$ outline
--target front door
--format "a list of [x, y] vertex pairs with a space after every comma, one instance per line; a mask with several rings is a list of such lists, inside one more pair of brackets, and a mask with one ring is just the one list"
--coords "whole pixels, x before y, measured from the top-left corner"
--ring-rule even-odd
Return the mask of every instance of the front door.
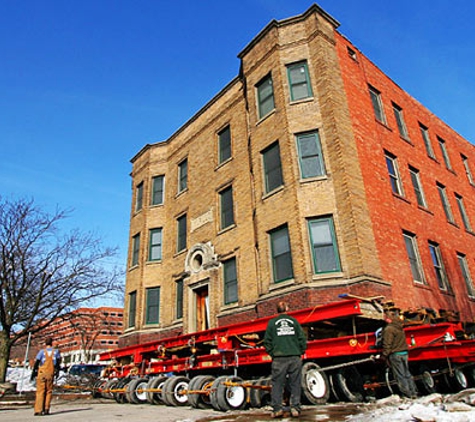
[[196, 312], [196, 331], [202, 331], [207, 329], [210, 327], [209, 320], [209, 303], [208, 286], [206, 285], [194, 290], [195, 294]]

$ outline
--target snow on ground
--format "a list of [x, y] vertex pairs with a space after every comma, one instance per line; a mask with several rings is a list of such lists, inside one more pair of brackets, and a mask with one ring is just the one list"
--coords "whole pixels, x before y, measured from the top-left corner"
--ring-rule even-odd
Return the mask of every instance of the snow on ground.
[[[442, 395], [437, 393], [419, 398], [415, 400], [403, 399], [396, 395], [391, 396], [377, 401], [373, 403], [364, 403], [359, 406], [360, 414], [347, 417], [347, 422], [475, 422], [475, 389], [468, 389], [456, 394], [446, 395]], [[9, 368], [7, 371], [7, 381], [17, 384], [17, 392], [35, 391], [36, 387], [30, 380], [31, 370], [27, 368]], [[64, 376], [63, 372], [56, 383], [61, 384], [61, 380]]]
[[[7, 382], [16, 383], [16, 391], [21, 392], [36, 391], [36, 382], [30, 382], [31, 373], [31, 369], [29, 368], [15, 367], [17, 368], [7, 368], [6, 380]], [[56, 381], [56, 385], [61, 385], [64, 378], [65, 373], [61, 371], [59, 377]]]
[[360, 407], [361, 413], [347, 418], [347, 422], [475, 422], [475, 389], [467, 389], [459, 393], [450, 395], [443, 395], [436, 393], [414, 400], [402, 399], [398, 396], [394, 395], [378, 401], [372, 404], [364, 405]]

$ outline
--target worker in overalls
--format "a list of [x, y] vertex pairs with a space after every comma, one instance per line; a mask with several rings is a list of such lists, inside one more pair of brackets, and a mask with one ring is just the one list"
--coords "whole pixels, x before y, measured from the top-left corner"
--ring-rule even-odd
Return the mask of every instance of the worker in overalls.
[[36, 357], [31, 379], [37, 378], [36, 385], [36, 396], [34, 410], [34, 416], [48, 415], [50, 412], [50, 406], [52, 398], [53, 386], [54, 378], [59, 372], [61, 361], [61, 356], [59, 350], [52, 348], [52, 338], [47, 338], [45, 342], [45, 348], [39, 351]]

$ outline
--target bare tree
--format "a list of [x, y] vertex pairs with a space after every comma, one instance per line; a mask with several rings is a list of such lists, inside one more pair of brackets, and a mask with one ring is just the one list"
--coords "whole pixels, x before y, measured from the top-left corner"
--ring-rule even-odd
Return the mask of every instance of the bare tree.
[[63, 320], [68, 321], [75, 334], [80, 340], [80, 350], [85, 362], [88, 363], [93, 359], [93, 351], [101, 346], [97, 343], [97, 339], [107, 327], [107, 334], [110, 331], [107, 326], [108, 320], [108, 314], [101, 309], [96, 309], [89, 313], [84, 309], [67, 314], [63, 318]]
[[25, 199], [9, 200], [0, 197], [0, 382], [5, 381], [7, 366], [12, 346], [30, 333], [36, 334], [49, 325], [57, 318], [96, 298], [115, 292], [121, 291], [122, 285], [118, 270], [110, 265], [107, 261], [116, 255], [116, 249], [103, 246], [101, 240], [91, 233], [83, 233], [77, 229], [65, 234], [60, 231], [60, 223], [70, 215], [67, 211], [59, 209], [52, 213], [48, 213], [35, 205], [34, 201]]

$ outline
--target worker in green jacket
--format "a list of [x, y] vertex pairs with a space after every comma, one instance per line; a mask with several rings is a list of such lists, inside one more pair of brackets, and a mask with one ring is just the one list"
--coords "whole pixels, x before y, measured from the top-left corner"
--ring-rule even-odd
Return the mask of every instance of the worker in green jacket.
[[290, 410], [292, 418], [300, 416], [301, 380], [302, 356], [305, 352], [307, 345], [307, 341], [305, 335], [301, 326], [297, 320], [287, 314], [288, 308], [287, 304], [281, 301], [277, 305], [277, 309], [278, 315], [269, 321], [264, 338], [264, 346], [267, 352], [272, 358], [271, 380], [272, 388], [271, 394], [272, 418], [279, 418], [283, 416], [283, 410], [282, 405], [284, 388], [287, 382], [290, 389]]

